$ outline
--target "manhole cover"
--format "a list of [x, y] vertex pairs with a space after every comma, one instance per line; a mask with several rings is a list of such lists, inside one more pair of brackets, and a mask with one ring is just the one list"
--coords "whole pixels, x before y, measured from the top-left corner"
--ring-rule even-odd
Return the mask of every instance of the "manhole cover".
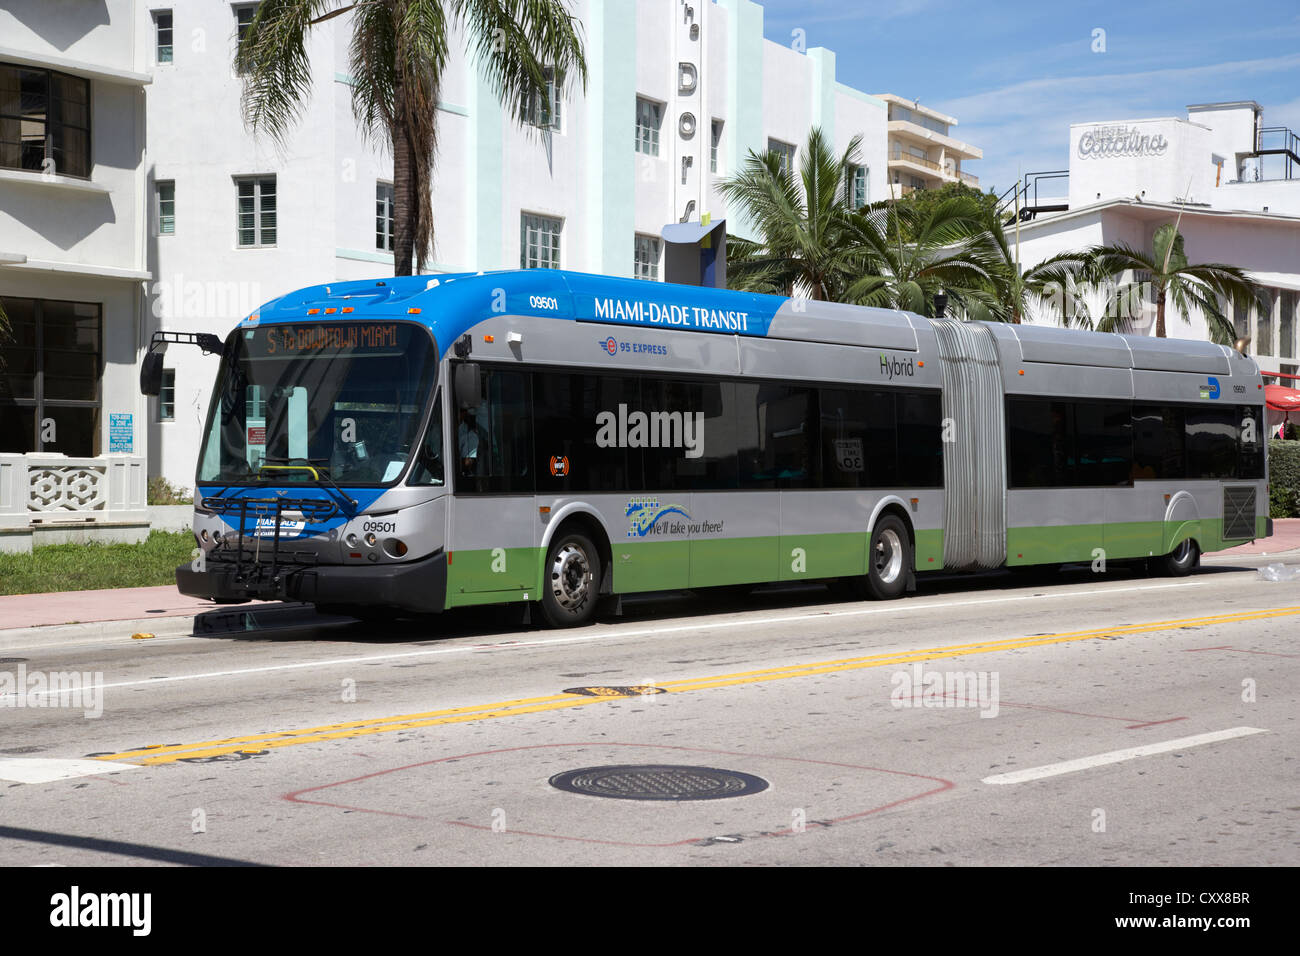
[[578, 687], [565, 689], [563, 693], [587, 696], [610, 697], [633, 697], [651, 694], [666, 693], [665, 689], [651, 684], [644, 685], [612, 686], [598, 686]]
[[758, 793], [768, 788], [768, 782], [756, 776], [734, 771], [703, 767], [672, 765], [619, 765], [578, 769], [558, 774], [549, 779], [551, 785], [564, 791], [593, 796], [632, 800], [675, 801], [721, 799]]

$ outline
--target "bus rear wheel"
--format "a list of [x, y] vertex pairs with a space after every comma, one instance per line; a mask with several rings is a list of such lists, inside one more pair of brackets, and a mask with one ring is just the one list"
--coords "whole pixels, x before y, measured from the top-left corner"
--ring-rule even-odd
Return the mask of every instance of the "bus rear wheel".
[[601, 571], [599, 551], [591, 540], [581, 533], [572, 532], [559, 535], [549, 547], [544, 568], [541, 607], [545, 618], [552, 627], [571, 627], [586, 624], [593, 618], [596, 609]]
[[878, 522], [871, 535], [866, 578], [866, 589], [870, 596], [878, 600], [894, 599], [902, 595], [906, 587], [908, 571], [913, 563], [908, 533], [903, 521], [889, 514]]
[[1169, 554], [1158, 558], [1150, 559], [1153, 571], [1167, 576], [1176, 577], [1187, 576], [1195, 568], [1199, 554], [1199, 548], [1193, 539], [1186, 538]]

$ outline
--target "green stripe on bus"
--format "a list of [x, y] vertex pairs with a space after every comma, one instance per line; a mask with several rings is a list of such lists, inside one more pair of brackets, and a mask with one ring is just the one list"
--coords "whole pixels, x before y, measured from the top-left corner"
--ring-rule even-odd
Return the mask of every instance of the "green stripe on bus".
[[[830, 578], [865, 574], [868, 539], [864, 532], [664, 541], [614, 541], [613, 546], [613, 585], [617, 594], [741, 584]], [[1250, 539], [1223, 539], [1221, 518], [1173, 522], [1158, 521], [1009, 528], [1007, 534], [1007, 566], [1092, 561], [1101, 548], [1109, 561], [1168, 554], [1185, 538], [1195, 538], [1203, 551], [1217, 551]], [[544, 551], [531, 548], [456, 551], [448, 568], [447, 607], [541, 599]], [[914, 566], [918, 572], [943, 569], [943, 532], [940, 528], [915, 530]], [[1256, 517], [1256, 537], [1265, 535], [1266, 518]]]
[[[1101, 549], [1107, 559], [1118, 560], [1168, 554], [1186, 538], [1194, 538], [1203, 552], [1215, 551], [1246, 542], [1248, 538], [1225, 539], [1222, 534], [1223, 519], [1208, 518], [1170, 522], [1156, 521], [1007, 528], [1007, 564], [1011, 566], [1046, 563], [1089, 562], [1100, 556], [1093, 551]], [[1265, 529], [1265, 519], [1256, 517], [1256, 536], [1262, 536]]]

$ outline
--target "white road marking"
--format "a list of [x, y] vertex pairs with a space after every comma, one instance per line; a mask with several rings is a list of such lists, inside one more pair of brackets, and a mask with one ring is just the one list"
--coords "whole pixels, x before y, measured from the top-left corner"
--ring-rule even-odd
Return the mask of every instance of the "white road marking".
[[140, 769], [139, 765], [110, 763], [96, 760], [45, 758], [0, 758], [0, 780], [28, 784], [49, 782], [123, 770]]
[[[1108, 594], [1198, 586], [1199, 581], [1080, 590], [920, 604], [890, 602], [885, 606], [838, 611], [816, 611], [791, 615], [693, 623], [660, 627], [619, 629], [615, 626], [593, 628], [591, 632], [578, 635], [492, 644], [468, 644], [417, 651], [337, 658], [183, 675], [157, 677], [97, 685], [97, 690], [137, 686], [160, 685], [175, 682], [245, 676], [291, 670], [361, 664], [485, 651], [500, 652], [531, 648], [695, 631], [706, 631], [843, 617], [886, 615], [896, 618], [900, 614], [930, 610], [1073, 597], [1096, 594]], [[28, 697], [48, 695], [56, 692], [28, 692]], [[1, 702], [12, 695], [2, 695]]]
[[1087, 757], [985, 777], [982, 782], [986, 784], [1014, 784], [1083, 770], [1133, 759], [1246, 736], [1269, 732], [1264, 729], [1248, 727], [1239, 727], [1226, 730], [1208, 733], [1118, 750]]

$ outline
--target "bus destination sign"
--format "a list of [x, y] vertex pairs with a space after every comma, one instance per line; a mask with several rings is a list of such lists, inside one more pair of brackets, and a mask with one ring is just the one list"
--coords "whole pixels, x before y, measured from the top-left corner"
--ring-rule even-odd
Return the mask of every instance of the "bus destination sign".
[[400, 347], [398, 323], [288, 325], [265, 327], [265, 354], [272, 354], [329, 350], [334, 351], [351, 351]]

